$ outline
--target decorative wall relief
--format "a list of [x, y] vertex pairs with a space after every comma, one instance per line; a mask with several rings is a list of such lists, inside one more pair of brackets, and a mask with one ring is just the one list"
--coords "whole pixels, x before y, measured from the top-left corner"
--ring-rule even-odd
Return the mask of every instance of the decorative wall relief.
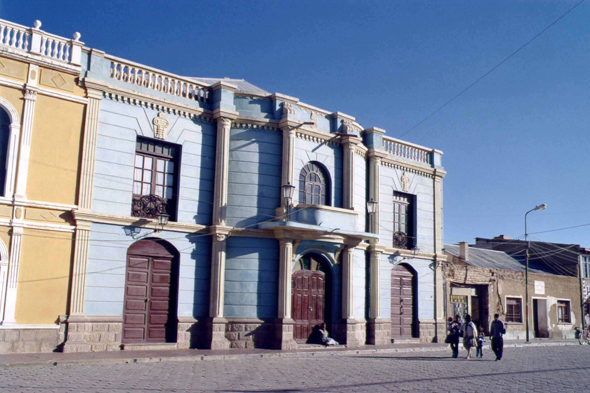
[[406, 172], [404, 172], [401, 178], [402, 191], [407, 192], [409, 191], [410, 181], [410, 179]]
[[283, 111], [282, 116], [283, 118], [287, 117], [291, 115], [295, 115], [295, 110], [293, 104], [286, 102], [284, 102], [283, 105]]
[[163, 112], [159, 112], [157, 116], [153, 120], [154, 130], [154, 134], [155, 138], [163, 140], [165, 140], [167, 130], [169, 125], [169, 121], [165, 118], [165, 113]]

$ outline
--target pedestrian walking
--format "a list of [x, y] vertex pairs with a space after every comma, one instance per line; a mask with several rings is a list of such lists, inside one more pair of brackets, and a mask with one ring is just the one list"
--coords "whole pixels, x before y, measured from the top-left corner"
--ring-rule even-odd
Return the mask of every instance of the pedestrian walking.
[[504, 324], [499, 318], [499, 314], [494, 314], [494, 320], [491, 325], [491, 332], [490, 330], [491, 337], [491, 341], [492, 349], [496, 356], [496, 361], [501, 360], [503, 353], [503, 336], [506, 332]]
[[465, 321], [463, 343], [464, 347], [467, 351], [466, 359], [471, 359], [471, 354], [472, 348], [477, 346], [477, 329], [475, 325], [471, 320], [471, 317], [468, 313], [465, 317]]
[[452, 317], [449, 317], [447, 321], [447, 336], [444, 343], [450, 344], [453, 359], [458, 357], [459, 333], [460, 334], [458, 325], [453, 319]]
[[479, 326], [479, 334], [477, 339], [476, 356], [476, 357], [483, 358], [483, 347], [485, 340], [485, 335], [483, 326]]

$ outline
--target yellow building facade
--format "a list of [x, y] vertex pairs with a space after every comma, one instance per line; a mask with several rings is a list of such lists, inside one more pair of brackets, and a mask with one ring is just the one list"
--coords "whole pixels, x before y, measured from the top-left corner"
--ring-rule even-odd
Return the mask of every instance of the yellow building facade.
[[73, 212], [77, 208], [81, 149], [87, 99], [84, 89], [78, 86], [82, 45], [77, 34], [75, 39], [67, 39], [44, 32], [39, 21], [31, 28], [0, 20], [0, 163], [0, 281], [0, 353], [37, 352], [49, 352], [58, 349], [64, 338], [63, 316], [68, 314], [75, 231]]

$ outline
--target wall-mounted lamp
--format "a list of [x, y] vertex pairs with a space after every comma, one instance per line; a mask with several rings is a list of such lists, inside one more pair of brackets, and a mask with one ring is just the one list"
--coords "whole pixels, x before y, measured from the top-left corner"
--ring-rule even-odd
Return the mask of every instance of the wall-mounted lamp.
[[141, 233], [141, 228], [139, 227], [132, 226], [128, 226], [124, 227], [125, 236], [131, 236], [129, 237], [135, 238], [135, 236]]
[[159, 232], [163, 230], [164, 226], [167, 225], [170, 217], [171, 216], [165, 213], [159, 213], [157, 216], [157, 224], [155, 232]]
[[291, 211], [291, 207], [294, 194], [296, 187], [290, 184], [290, 183], [286, 183], [288, 184], [282, 186], [283, 197], [285, 202], [286, 212], [285, 216], [284, 217], [284, 221], [288, 221], [290, 217]]
[[377, 210], [378, 202], [371, 198], [371, 200], [367, 202], [367, 210], [369, 214], [369, 232], [375, 232], [373, 227], [373, 223], [374, 215], [375, 214]]

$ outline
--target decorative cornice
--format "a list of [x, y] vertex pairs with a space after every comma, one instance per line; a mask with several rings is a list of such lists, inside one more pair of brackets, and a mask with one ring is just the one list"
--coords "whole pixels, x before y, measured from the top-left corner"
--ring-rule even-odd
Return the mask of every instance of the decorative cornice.
[[296, 136], [297, 138], [317, 143], [324, 143], [328, 146], [334, 147], [338, 146], [341, 142], [340, 138], [336, 135], [332, 134], [323, 133], [316, 131], [307, 130], [302, 128], [298, 128], [296, 132]]
[[257, 129], [259, 130], [275, 132], [279, 131], [275, 123], [256, 123], [241, 118], [236, 120], [231, 123], [232, 128], [253, 129]]
[[52, 231], [73, 233], [77, 227], [69, 225], [64, 225], [33, 221], [21, 220], [15, 220], [4, 218], [0, 218], [0, 226], [14, 227], [21, 228], [43, 230], [48, 230]]

